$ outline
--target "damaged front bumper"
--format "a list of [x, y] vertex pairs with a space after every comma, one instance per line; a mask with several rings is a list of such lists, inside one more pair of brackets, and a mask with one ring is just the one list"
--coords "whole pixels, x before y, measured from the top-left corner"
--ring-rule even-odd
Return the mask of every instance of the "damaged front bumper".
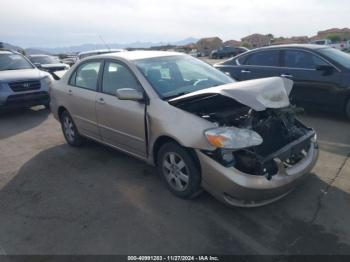
[[[234, 167], [225, 167], [201, 151], [196, 150], [201, 166], [202, 174], [202, 187], [220, 200], [232, 206], [237, 206], [252, 207], [265, 205], [281, 198], [291, 192], [313, 168], [318, 158], [318, 147], [315, 134], [310, 138], [311, 132], [305, 136], [289, 144], [266, 158], [266, 160], [273, 159], [276, 163], [278, 167], [277, 173], [270, 177], [253, 175], [242, 172]], [[293, 152], [305, 146], [305, 141], [311, 144], [305, 154], [304, 158], [292, 166], [286, 167], [283, 163], [284, 158]]]

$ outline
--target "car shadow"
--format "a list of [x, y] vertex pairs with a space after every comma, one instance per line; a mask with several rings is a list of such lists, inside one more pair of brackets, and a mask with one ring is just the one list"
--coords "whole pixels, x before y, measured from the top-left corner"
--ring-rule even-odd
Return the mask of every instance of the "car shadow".
[[346, 226], [350, 220], [350, 212], [348, 208], [349, 194], [335, 187], [331, 187], [314, 174], [310, 175], [302, 186], [285, 198], [273, 204], [264, 207], [249, 209], [228, 207], [206, 193], [194, 200], [186, 201], [175, 197], [170, 193], [157, 175], [155, 169], [131, 157], [90, 141], [86, 146], [76, 149], [65, 144], [52, 147], [40, 153], [25, 163], [13, 177], [0, 191], [0, 247], [8, 254], [180, 254], [346, 254], [350, 254], [350, 229]]
[[39, 125], [49, 117], [50, 111], [41, 106], [38, 106], [30, 108], [25, 108], [9, 110], [0, 110], [0, 139], [4, 139], [20, 133]]
[[22, 108], [10, 110], [0, 110], [0, 139], [4, 139], [16, 135], [32, 128], [39, 125], [49, 117], [50, 111], [41, 106], [38, 106], [30, 108]]

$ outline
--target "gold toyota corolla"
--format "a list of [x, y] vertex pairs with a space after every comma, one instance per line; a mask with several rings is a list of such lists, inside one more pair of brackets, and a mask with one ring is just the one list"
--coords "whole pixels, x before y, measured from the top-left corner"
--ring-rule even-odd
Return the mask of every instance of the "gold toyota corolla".
[[315, 131], [301, 123], [296, 117], [296, 108], [290, 105], [288, 97], [294, 82], [279, 77], [237, 82], [213, 67], [193, 57], [178, 53], [154, 51], [133, 51], [108, 54], [90, 57], [79, 62], [50, 88], [51, 102], [51, 109], [56, 119], [60, 121], [65, 138], [70, 145], [79, 147], [86, 137], [95, 140], [134, 156], [156, 166], [159, 173], [172, 193], [179, 197], [187, 199], [197, 196], [203, 189], [228, 204], [236, 206], [257, 206], [267, 204], [286, 195], [294, 189], [312, 169], [317, 159], [318, 151]]

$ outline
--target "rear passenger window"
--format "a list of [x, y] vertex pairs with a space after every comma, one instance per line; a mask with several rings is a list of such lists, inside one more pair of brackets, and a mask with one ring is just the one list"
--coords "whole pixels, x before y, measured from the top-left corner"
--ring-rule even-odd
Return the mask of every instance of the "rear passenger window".
[[248, 56], [244, 63], [244, 65], [266, 66], [279, 66], [279, 51], [274, 51], [270, 50], [272, 51], [264, 51], [252, 53], [252, 54]]
[[127, 67], [119, 63], [113, 62], [106, 62], [104, 71], [103, 73], [102, 92], [107, 94], [114, 95], [115, 95], [117, 90], [119, 89], [126, 88], [130, 88], [135, 89], [139, 91], [142, 91], [142, 89], [134, 76]]
[[101, 64], [101, 62], [97, 62], [95, 61], [93, 62], [89, 62], [85, 63], [78, 67], [78, 68], [73, 74], [70, 80], [69, 84], [75, 86], [91, 90], [95, 90], [97, 89], [97, 85], [98, 75], [100, 70]]

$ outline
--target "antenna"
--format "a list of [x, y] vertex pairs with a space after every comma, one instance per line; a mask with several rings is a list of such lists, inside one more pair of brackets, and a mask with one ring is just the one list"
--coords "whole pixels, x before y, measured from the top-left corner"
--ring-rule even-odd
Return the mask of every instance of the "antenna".
[[99, 37], [103, 43], [107, 48], [110, 52], [111, 50], [111, 49], [106, 43], [100, 34]]

